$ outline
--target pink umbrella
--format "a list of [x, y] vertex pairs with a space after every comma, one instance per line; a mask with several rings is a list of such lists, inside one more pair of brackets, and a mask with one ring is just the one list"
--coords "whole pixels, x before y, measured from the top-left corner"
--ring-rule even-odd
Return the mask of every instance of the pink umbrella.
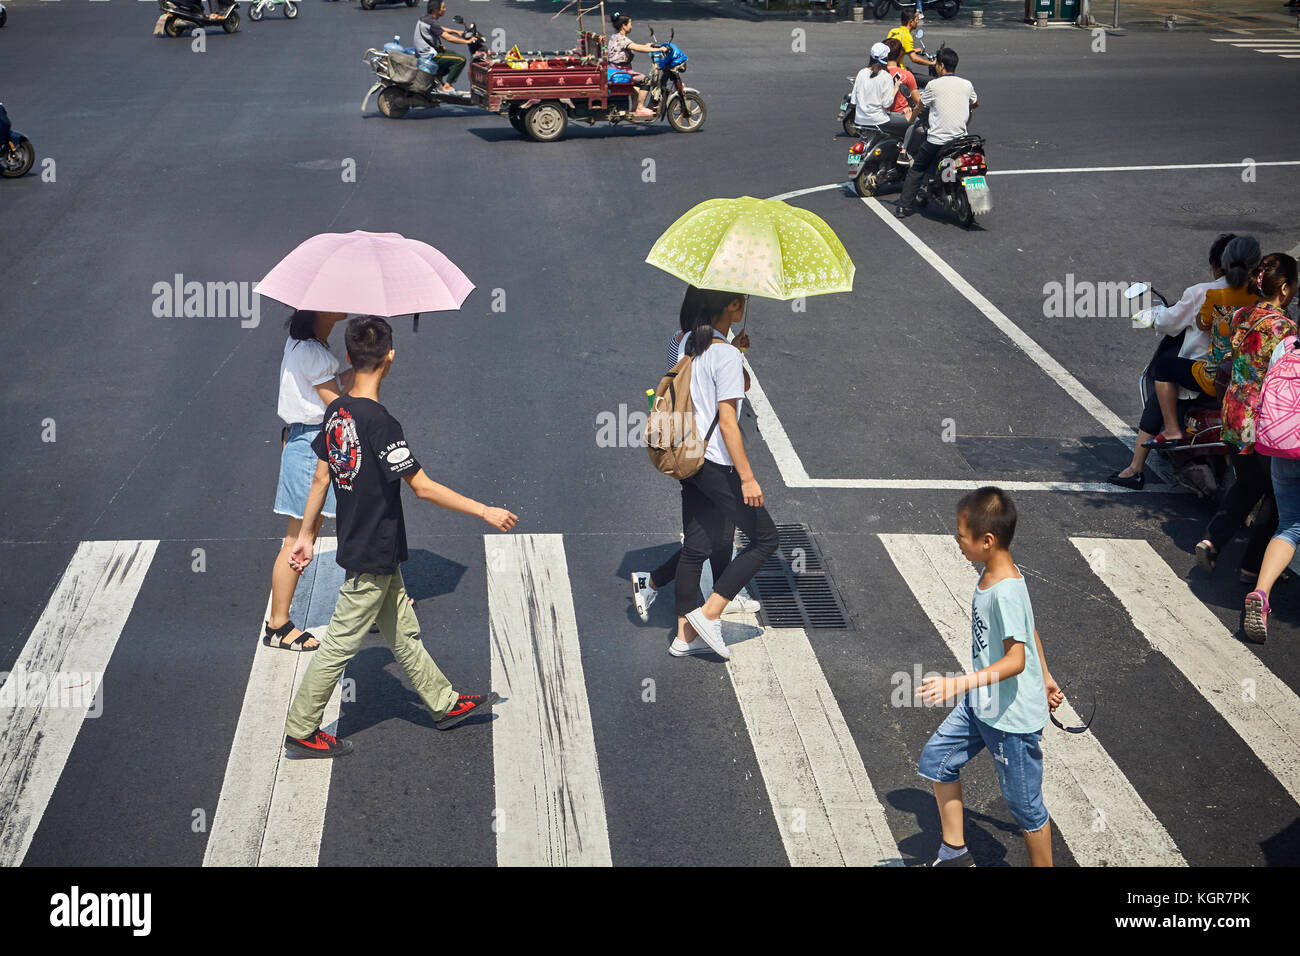
[[357, 230], [349, 233], [327, 233], [308, 238], [278, 263], [255, 288], [256, 292], [298, 309], [390, 316], [413, 313], [417, 323], [420, 312], [458, 309], [475, 286], [444, 254], [426, 243], [393, 233], [374, 233]]

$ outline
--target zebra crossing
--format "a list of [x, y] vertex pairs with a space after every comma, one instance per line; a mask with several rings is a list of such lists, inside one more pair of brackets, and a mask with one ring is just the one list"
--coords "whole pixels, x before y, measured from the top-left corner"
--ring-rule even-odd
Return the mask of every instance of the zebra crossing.
[[1212, 42], [1230, 45], [1232, 47], [1269, 55], [1273, 55], [1286, 59], [1300, 59], [1300, 33], [1273, 37], [1262, 36], [1256, 37], [1221, 37], [1211, 38]]
[[[687, 682], [673, 687], [675, 711], [687, 718], [703, 704], [703, 687], [732, 719], [708, 729], [708, 758], [679, 767], [668, 794], [707, 792], [709, 777], [731, 762], [761, 812], [761, 819], [732, 820], [722, 808], [707, 808], [709, 825], [733, 829], [730, 840], [769, 842], [791, 866], [896, 866], [919, 860], [906, 846], [933, 843], [934, 834], [899, 810], [900, 803], [925, 804], [929, 788], [913, 774], [917, 738], [936, 727], [942, 715], [868, 706], [846, 692], [843, 671], [858, 664], [803, 628], [762, 628], [752, 614], [729, 614], [723, 625], [732, 661], [672, 660], [630, 621], [592, 620], [573, 584], [591, 576], [592, 553], [570, 551], [563, 534], [484, 535], [478, 553], [486, 583], [484, 626], [464, 633], [489, 662], [492, 686], [503, 696], [489, 725], [457, 732], [456, 745], [486, 763], [481, 832], [464, 835], [500, 865], [603, 866], [641, 863], [640, 850], [628, 836], [642, 821], [620, 818], [627, 789], [655, 788], [618, 749], [639, 744], [601, 738], [609, 719], [609, 659], [628, 655], [627, 640]], [[26, 860], [56, 788], [79, 786], [77, 741], [129, 620], [154, 561], [158, 541], [81, 542], [0, 688], [0, 865], [79, 862], [75, 842], [57, 859]], [[1070, 537], [1023, 546], [1087, 568], [1076, 590], [1122, 608], [1131, 623], [1127, 637], [1096, 653], [1161, 659], [1222, 722], [1232, 750], [1224, 766], [1256, 768], [1276, 812], [1294, 819], [1300, 799], [1300, 696], [1190, 591], [1184, 576], [1143, 539]], [[339, 786], [382, 805], [389, 795], [368, 792], [345, 762], [286, 759], [281, 746], [285, 714], [310, 655], [278, 652], [255, 639], [239, 712], [220, 773], [211, 775], [215, 801], [201, 856], [205, 866], [314, 866], [322, 862]], [[1181, 816], [1197, 813], [1200, 796], [1178, 793], [1179, 767], [1167, 767], [1168, 787], [1152, 787], [1150, 769], [1127, 752], [1123, 735], [1069, 734], [1050, 725], [1044, 731], [1044, 795], [1059, 839], [1080, 866], [1186, 866], [1193, 862], [1185, 818], [1168, 827], [1171, 802]], [[946, 535], [885, 533], [865, 536], [883, 558], [863, 574], [881, 580], [879, 599], [905, 603], [907, 660], [875, 662], [886, 667], [964, 671], [969, 665], [969, 601], [975, 574]], [[336, 542], [324, 537], [295, 597], [292, 618], [322, 634], [344, 573], [332, 559]], [[72, 705], [50, 692], [37, 700], [21, 682], [31, 673], [93, 674]], [[1063, 623], [1039, 606], [1045, 649], [1059, 676]], [[341, 687], [326, 710], [326, 727], [346, 733], [350, 694]], [[372, 865], [365, 839], [351, 840], [331, 857]], [[433, 752], [450, 738], [418, 727], [411, 730]], [[1068, 696], [1057, 715], [1067, 727], [1083, 723]], [[1141, 722], [1148, 712], [1142, 701], [1125, 701], [1123, 715]], [[869, 639], [848, 646], [863, 658], [880, 652]], [[866, 687], [866, 700], [890, 698], [886, 687]], [[901, 761], [880, 761], [880, 749], [904, 752]], [[1228, 808], [1236, 819], [1249, 819], [1254, 807]], [[1010, 821], [999, 799], [986, 811]], [[634, 700], [620, 719], [637, 721]], [[260, 636], [260, 622], [248, 622], [248, 637]]]

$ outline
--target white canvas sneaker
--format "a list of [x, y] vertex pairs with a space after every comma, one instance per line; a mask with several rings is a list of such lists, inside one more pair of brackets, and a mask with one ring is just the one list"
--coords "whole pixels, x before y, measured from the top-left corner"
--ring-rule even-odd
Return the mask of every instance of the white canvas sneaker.
[[633, 591], [634, 601], [639, 618], [643, 622], [648, 622], [648, 612], [650, 605], [654, 602], [658, 592], [650, 586], [650, 572], [634, 572], [630, 575]]

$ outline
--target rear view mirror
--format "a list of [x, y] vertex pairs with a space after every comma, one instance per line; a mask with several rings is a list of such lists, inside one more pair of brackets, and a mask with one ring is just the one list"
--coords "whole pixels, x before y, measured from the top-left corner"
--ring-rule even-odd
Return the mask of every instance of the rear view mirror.
[[463, 17], [460, 15], [456, 15], [452, 18], [454, 22], [462, 24], [464, 23]]
[[1141, 282], [1132, 285], [1126, 290], [1124, 294], [1126, 298], [1132, 300], [1142, 295], [1150, 290], [1149, 283]]

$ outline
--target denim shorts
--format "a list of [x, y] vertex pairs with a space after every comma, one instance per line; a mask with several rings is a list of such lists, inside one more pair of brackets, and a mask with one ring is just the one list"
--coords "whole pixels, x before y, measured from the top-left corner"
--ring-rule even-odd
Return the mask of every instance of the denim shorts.
[[[282, 452], [277, 491], [274, 507], [275, 513], [301, 519], [304, 515], [307, 499], [319, 459], [310, 445], [323, 425], [292, 424], [289, 428], [289, 436]], [[323, 516], [336, 517], [335, 493], [331, 482], [322, 511]]]
[[1286, 540], [1292, 547], [1300, 547], [1300, 459], [1290, 459], [1277, 457], [1271, 460], [1271, 474], [1278, 516], [1277, 530], [1273, 538]]
[[1042, 758], [1040, 733], [1006, 733], [977, 719], [967, 700], [963, 698], [928, 741], [920, 757], [918, 774], [935, 782], [948, 783], [958, 781], [960, 768], [987, 746], [993, 758], [1002, 794], [1016, 823], [1026, 832], [1037, 832], [1048, 822], [1049, 816], [1042, 799]]

